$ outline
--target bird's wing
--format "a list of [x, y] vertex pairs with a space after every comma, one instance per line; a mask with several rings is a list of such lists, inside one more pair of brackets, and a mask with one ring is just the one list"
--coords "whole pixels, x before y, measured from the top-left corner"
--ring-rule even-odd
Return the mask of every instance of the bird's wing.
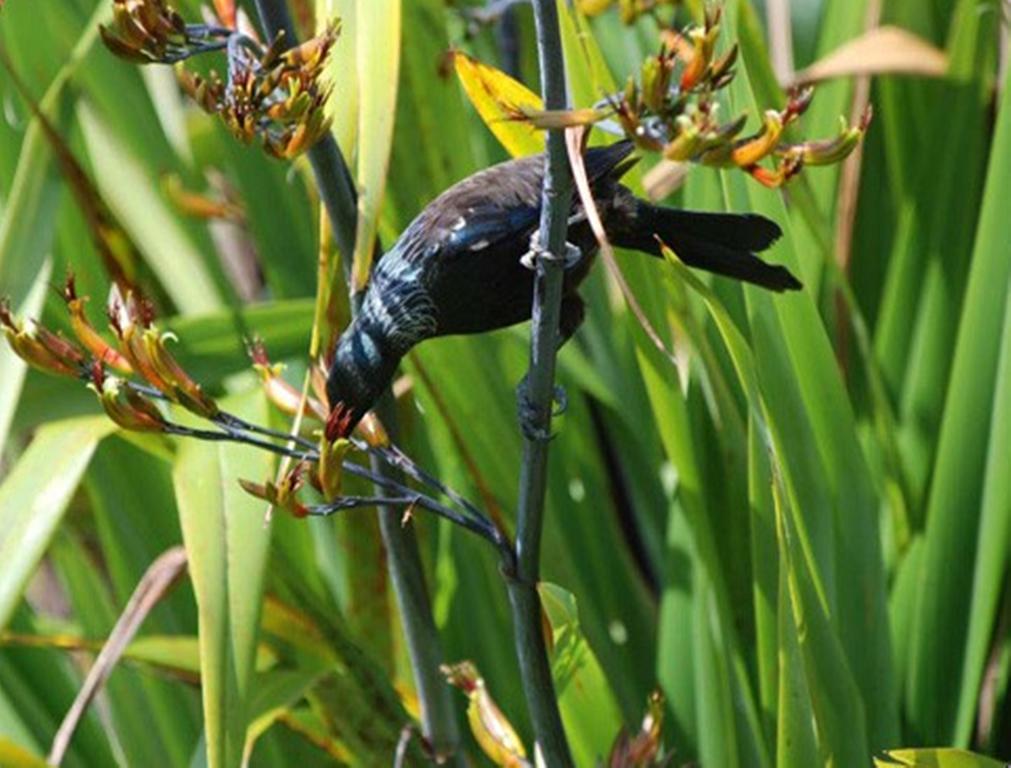
[[408, 261], [442, 263], [482, 251], [507, 239], [520, 237], [536, 226], [540, 205], [540, 183], [542, 172], [535, 156], [494, 166], [465, 179], [444, 192], [428, 205], [401, 236], [396, 247]]
[[503, 241], [527, 236], [536, 227], [539, 217], [539, 208], [525, 205], [513, 205], [509, 207], [503, 207], [493, 203], [484, 203], [468, 207], [444, 236], [441, 246], [445, 258], [451, 258], [469, 253], [477, 253], [491, 246], [499, 244]]
[[[542, 154], [510, 161], [491, 167], [469, 177], [442, 193], [412, 222], [396, 246], [402, 257], [410, 262], [433, 260], [442, 263], [473, 254], [478, 254], [501, 243], [528, 237], [537, 224], [540, 215], [544, 160]], [[630, 142], [620, 142], [606, 147], [596, 147], [585, 151], [584, 160], [588, 178], [593, 186], [606, 179], [617, 179], [630, 165], [628, 158], [633, 148]]]

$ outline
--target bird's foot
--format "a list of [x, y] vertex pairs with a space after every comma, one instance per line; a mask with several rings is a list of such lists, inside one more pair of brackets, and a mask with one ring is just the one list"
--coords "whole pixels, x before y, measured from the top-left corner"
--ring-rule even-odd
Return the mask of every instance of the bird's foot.
[[568, 396], [564, 387], [559, 384], [555, 384], [553, 390], [553, 405], [552, 416], [557, 417], [562, 415], [568, 411]]
[[562, 261], [563, 268], [567, 270], [572, 268], [582, 260], [583, 256], [581, 249], [569, 241], [565, 242], [565, 255], [557, 255], [552, 253], [540, 244], [540, 232], [535, 230], [530, 239], [529, 249], [520, 259], [521, 264], [532, 271], [536, 269], [538, 260], [557, 261]]
[[[564, 387], [555, 384], [553, 398], [550, 405], [546, 408], [534, 403], [530, 396], [528, 379], [526, 375], [516, 387], [517, 402], [517, 414], [522, 433], [529, 440], [533, 442], [546, 442], [551, 440], [553, 436], [548, 429], [541, 425], [550, 424], [550, 417], [563, 415], [568, 407], [568, 397]], [[545, 412], [550, 409], [550, 413]]]

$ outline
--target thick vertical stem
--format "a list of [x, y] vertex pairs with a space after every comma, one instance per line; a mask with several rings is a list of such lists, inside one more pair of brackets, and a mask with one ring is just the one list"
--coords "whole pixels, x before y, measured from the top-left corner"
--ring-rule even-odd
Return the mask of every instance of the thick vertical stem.
[[[517, 525], [515, 569], [509, 587], [522, 682], [539, 747], [549, 767], [573, 765], [556, 698], [542, 627], [542, 609], [536, 586], [540, 576], [540, 551], [547, 478], [548, 441], [527, 437], [524, 446]], [[548, 132], [539, 240], [548, 257], [537, 258], [533, 303], [530, 365], [526, 393], [537, 420], [533, 431], [546, 435], [550, 430], [563, 274], [563, 259], [572, 191], [572, 182], [563, 131]], [[534, 0], [534, 7], [542, 88], [546, 109], [564, 109], [567, 105], [564, 64], [555, 0]]]
[[[433, 616], [418, 545], [413, 527], [402, 525], [397, 509], [384, 507], [378, 510], [380, 530], [387, 556], [389, 571], [406, 640], [420, 706], [423, 736], [436, 755], [445, 756], [454, 755], [452, 763], [463, 765], [463, 756], [458, 754], [459, 734], [450, 688], [442, 681], [439, 669], [443, 659], [441, 641]], [[309, 158], [320, 195], [331, 221], [336, 242], [344, 258], [345, 278], [350, 276], [349, 260], [354, 251], [356, 224], [357, 197], [352, 177], [336, 142], [330, 134], [309, 150]], [[285, 0], [255, 0], [258, 13], [268, 36], [274, 36], [283, 30], [291, 46], [298, 42]], [[380, 418], [392, 435], [396, 432], [395, 415], [388, 392], [379, 408]], [[380, 476], [389, 476], [391, 469], [373, 457], [372, 470]], [[357, 313], [357, 302], [352, 301], [352, 311]], [[377, 487], [377, 493], [384, 496], [384, 490]]]

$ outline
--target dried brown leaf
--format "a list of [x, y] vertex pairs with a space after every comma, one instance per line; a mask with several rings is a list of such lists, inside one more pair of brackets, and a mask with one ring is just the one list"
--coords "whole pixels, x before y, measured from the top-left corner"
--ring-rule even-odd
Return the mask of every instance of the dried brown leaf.
[[921, 38], [901, 28], [893, 26], [883, 26], [871, 30], [841, 46], [820, 60], [795, 75], [792, 85], [806, 84], [834, 78], [858, 75], [906, 74], [930, 77], [943, 77], [948, 70], [948, 59], [945, 53]]

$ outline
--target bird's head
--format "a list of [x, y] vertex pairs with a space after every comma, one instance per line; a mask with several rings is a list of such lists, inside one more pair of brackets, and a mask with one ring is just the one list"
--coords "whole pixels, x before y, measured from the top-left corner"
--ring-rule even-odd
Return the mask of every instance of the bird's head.
[[373, 406], [390, 382], [400, 357], [390, 353], [379, 335], [354, 322], [341, 337], [336, 346], [333, 363], [328, 373], [327, 392], [331, 413], [327, 432], [333, 432], [335, 437], [347, 437]]

